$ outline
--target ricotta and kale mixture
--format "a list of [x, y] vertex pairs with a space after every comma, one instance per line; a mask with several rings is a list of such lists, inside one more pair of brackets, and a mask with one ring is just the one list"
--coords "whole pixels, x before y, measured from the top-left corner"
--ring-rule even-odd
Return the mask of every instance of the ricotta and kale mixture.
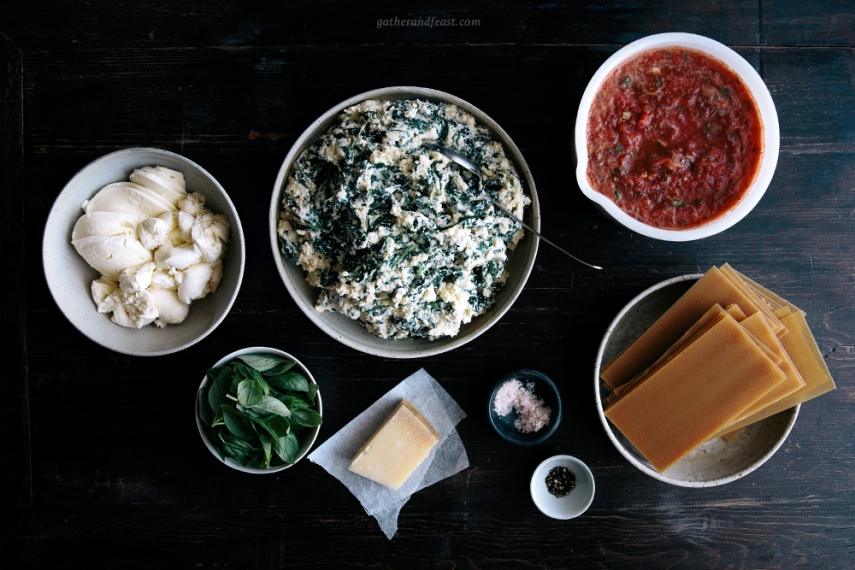
[[455, 150], [480, 165], [484, 190], [519, 218], [530, 201], [524, 192], [522, 182], [501, 146], [474, 118], [454, 105], [417, 100], [391, 101], [368, 100], [344, 110], [333, 127], [304, 151], [296, 161], [283, 194], [278, 232], [283, 255], [306, 270], [308, 283], [322, 289], [315, 310], [333, 310], [363, 323], [367, 329], [382, 338], [435, 338], [457, 335], [460, 326], [488, 309], [508, 277], [505, 267], [508, 252], [523, 238], [523, 229], [478, 192], [475, 177], [442, 155], [424, 148], [422, 141], [435, 142]]

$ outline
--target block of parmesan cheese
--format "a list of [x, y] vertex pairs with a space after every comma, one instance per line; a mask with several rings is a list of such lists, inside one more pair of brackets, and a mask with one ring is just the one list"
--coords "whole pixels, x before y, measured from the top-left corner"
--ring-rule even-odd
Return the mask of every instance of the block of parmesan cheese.
[[433, 446], [438, 443], [438, 435], [433, 427], [411, 403], [403, 399], [392, 413], [380, 427], [356, 453], [349, 466], [349, 470], [394, 490], [399, 489], [421, 463], [425, 460]]

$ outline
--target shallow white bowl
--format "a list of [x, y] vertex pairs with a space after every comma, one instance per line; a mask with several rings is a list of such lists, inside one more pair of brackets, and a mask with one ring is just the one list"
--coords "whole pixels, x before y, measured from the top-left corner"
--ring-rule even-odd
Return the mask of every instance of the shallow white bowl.
[[799, 405], [745, 427], [737, 438], [728, 443], [720, 437], [701, 445], [663, 473], [659, 473], [629, 441], [605, 418], [603, 400], [610, 391], [600, 377], [601, 368], [637, 339], [647, 329], [703, 275], [694, 273], [669, 279], [647, 289], [630, 301], [619, 313], [608, 327], [597, 353], [594, 378], [596, 407], [598, 415], [608, 437], [617, 450], [634, 466], [647, 475], [663, 482], [682, 487], [710, 487], [725, 484], [744, 477], [764, 464], [783, 444], [795, 423], [800, 407]]
[[[206, 374], [197, 391], [194, 408], [194, 412], [197, 428], [205, 446], [218, 461], [233, 469], [250, 474], [270, 474], [279, 472], [291, 467], [305, 457], [316, 441], [321, 425], [312, 429], [307, 438], [302, 442], [301, 447], [294, 464], [278, 466], [266, 469], [244, 466], [228, 457], [224, 459], [209, 438], [199, 416], [199, 391], [209, 382]], [[232, 352], [215, 363], [211, 368], [223, 365], [240, 356], [250, 354], [270, 354], [293, 360], [295, 364], [292, 369], [306, 377], [311, 382], [317, 385], [317, 382], [306, 367], [292, 355], [278, 349], [266, 347], [249, 347]], [[323, 417], [323, 411], [320, 389], [316, 395], [316, 405], [314, 409]]]
[[[534, 503], [542, 513], [554, 519], [567, 520], [577, 517], [584, 513], [592, 504], [595, 493], [595, 483], [593, 475], [585, 463], [571, 455], [556, 455], [542, 462], [534, 471], [530, 484], [530, 490]], [[546, 478], [550, 470], [555, 467], [566, 467], [575, 475], [575, 488], [567, 495], [563, 497], [556, 497], [549, 492], [546, 483]]]
[[[226, 192], [213, 176], [193, 161], [171, 152], [152, 148], [129, 148], [108, 154], [85, 166], [66, 184], [51, 208], [44, 233], [42, 251], [44, 271], [51, 294], [62, 312], [79, 331], [95, 342], [113, 351], [134, 356], [155, 356], [177, 352], [202, 340], [220, 324], [230, 309], [239, 291], [244, 271], [245, 250], [243, 233], [238, 213]], [[72, 229], [83, 211], [80, 205], [106, 185], [115, 182], [126, 181], [135, 168], [156, 165], [176, 170], [184, 174], [188, 192], [198, 192], [206, 197], [206, 206], [215, 212], [226, 216], [230, 224], [230, 237], [223, 263], [223, 277], [217, 291], [191, 304], [189, 315], [183, 323], [160, 328], [152, 324], [141, 329], [126, 328], [111, 322], [109, 315], [98, 313], [90, 293], [91, 282], [101, 276], [75, 250], [71, 243]]]
[[530, 170], [517, 146], [499, 125], [478, 108], [452, 95], [436, 90], [418, 87], [389, 87], [359, 94], [336, 105], [317, 119], [301, 134], [285, 158], [274, 185], [269, 214], [270, 240], [275, 263], [286, 288], [305, 315], [325, 333], [342, 343], [361, 352], [388, 358], [416, 358], [439, 354], [463, 345], [485, 332], [505, 314], [523, 289], [533, 267], [538, 247], [538, 238], [528, 232], [510, 255], [505, 267], [510, 276], [491, 309], [461, 327], [458, 336], [434, 340], [420, 339], [388, 340], [380, 338], [367, 331], [363, 325], [340, 314], [328, 311], [319, 314], [314, 307], [320, 291], [306, 283], [304, 270], [288, 261], [280, 252], [277, 230], [281, 206], [281, 194], [288, 181], [293, 163], [310, 144], [334, 124], [339, 113], [346, 108], [369, 99], [390, 100], [418, 99], [451, 103], [473, 115], [477, 122], [488, 129], [503, 146], [525, 184], [525, 190], [531, 199], [531, 206], [525, 210], [524, 220], [536, 230], [540, 231], [540, 211], [534, 182]]
[[[581, 191], [602, 211], [618, 223], [644, 236], [667, 241], [690, 241], [711, 236], [730, 228], [745, 217], [757, 205], [771, 182], [777, 164], [780, 142], [779, 124], [775, 106], [767, 87], [756, 71], [744, 58], [728, 47], [712, 39], [688, 33], [663, 33], [642, 38], [627, 45], [608, 58], [591, 79], [581, 99], [575, 126], [575, 151], [577, 159], [576, 175]], [[660, 48], [668, 46], [681, 46], [705, 53], [721, 61], [741, 78], [756, 102], [763, 126], [763, 139], [764, 149], [756, 177], [742, 198], [733, 208], [722, 215], [700, 226], [684, 230], [661, 229], [643, 223], [626, 214], [610, 199], [593, 188], [588, 180], [587, 129], [588, 117], [592, 103], [603, 82], [611, 72], [629, 58], [640, 52], [653, 48]]]

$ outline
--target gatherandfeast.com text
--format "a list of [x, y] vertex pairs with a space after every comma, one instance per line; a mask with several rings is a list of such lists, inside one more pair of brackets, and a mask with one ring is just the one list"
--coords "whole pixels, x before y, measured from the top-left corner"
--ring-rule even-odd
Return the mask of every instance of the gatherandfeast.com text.
[[388, 27], [425, 27], [429, 28], [440, 27], [480, 27], [480, 19], [439, 18], [434, 16], [429, 17], [415, 18], [399, 18], [397, 17], [377, 20], [377, 29]]

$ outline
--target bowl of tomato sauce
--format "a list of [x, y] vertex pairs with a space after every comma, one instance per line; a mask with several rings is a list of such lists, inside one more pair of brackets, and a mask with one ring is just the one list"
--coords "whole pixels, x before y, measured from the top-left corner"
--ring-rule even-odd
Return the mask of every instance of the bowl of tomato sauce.
[[689, 241], [708, 237], [726, 230], [744, 218], [758, 204], [773, 178], [781, 142], [777, 113], [768, 88], [753, 67], [736, 52], [711, 38], [685, 33], [664, 33], [641, 38], [616, 52], [595, 72], [582, 97], [575, 126], [576, 176], [582, 192], [616, 222], [644, 236], [669, 241]]

